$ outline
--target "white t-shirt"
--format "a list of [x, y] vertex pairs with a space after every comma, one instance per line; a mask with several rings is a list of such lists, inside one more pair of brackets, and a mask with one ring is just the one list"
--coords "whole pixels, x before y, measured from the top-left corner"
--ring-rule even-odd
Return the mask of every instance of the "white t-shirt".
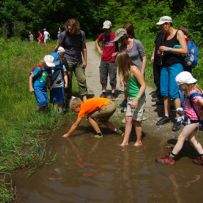
[[44, 40], [48, 40], [49, 38], [49, 32], [48, 31], [44, 31]]

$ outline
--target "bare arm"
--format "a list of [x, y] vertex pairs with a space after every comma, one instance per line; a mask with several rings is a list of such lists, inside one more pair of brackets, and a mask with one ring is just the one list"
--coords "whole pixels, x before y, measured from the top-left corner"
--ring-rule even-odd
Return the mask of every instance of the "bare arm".
[[146, 65], [146, 56], [143, 56], [142, 59], [142, 63], [141, 72], [144, 76]]
[[131, 105], [132, 108], [135, 108], [137, 106], [139, 99], [144, 93], [146, 88], [146, 84], [144, 79], [144, 75], [140, 72], [138, 68], [135, 68], [133, 72], [133, 75], [137, 80], [140, 85], [140, 88], [138, 93], [137, 98], [134, 99]]
[[64, 87], [67, 88], [68, 86], [68, 76], [66, 72], [64, 75]]
[[74, 122], [70, 128], [67, 133], [66, 133], [61, 137], [65, 138], [69, 137], [77, 128], [79, 126], [81, 119], [82, 118], [77, 118], [75, 122]]
[[33, 81], [34, 75], [31, 73], [29, 77], [29, 92], [32, 92], [30, 93], [34, 92], [33, 85]]
[[153, 50], [150, 61], [152, 65], [154, 62], [154, 58], [155, 48], [153, 48]]
[[95, 41], [96, 47], [100, 55], [104, 54], [103, 53], [102, 51], [99, 43], [98, 40]]

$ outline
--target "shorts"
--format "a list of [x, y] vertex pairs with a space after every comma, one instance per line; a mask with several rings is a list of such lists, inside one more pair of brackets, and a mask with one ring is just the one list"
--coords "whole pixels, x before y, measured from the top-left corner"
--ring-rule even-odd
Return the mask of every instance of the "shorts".
[[182, 64], [178, 63], [176, 64], [174, 64], [168, 67], [163, 67], [161, 68], [160, 77], [160, 93], [162, 97], [168, 97], [172, 99], [176, 99], [179, 98], [179, 88], [175, 80], [175, 78], [179, 73], [183, 71], [183, 67]]
[[37, 103], [39, 107], [44, 107], [48, 106], [48, 97], [47, 92], [46, 90], [39, 87], [34, 87], [34, 93]]
[[110, 85], [114, 87], [116, 87], [117, 81], [117, 67], [115, 63], [113, 62], [107, 62], [101, 61], [99, 69], [100, 71], [100, 82], [102, 86], [107, 86], [107, 82], [108, 76], [109, 74], [110, 81]]
[[112, 101], [111, 100], [108, 104], [101, 109], [96, 111], [91, 114], [87, 115], [90, 116], [92, 118], [94, 118], [98, 120], [105, 121], [107, 120], [112, 116], [116, 109], [115, 103]]
[[146, 96], [145, 95], [141, 97], [136, 108], [132, 109], [130, 105], [131, 105], [131, 103], [134, 98], [129, 98], [127, 104], [126, 116], [128, 117], [132, 117], [133, 120], [138, 121], [142, 121], [143, 119], [144, 113], [144, 109], [146, 100]]
[[64, 97], [65, 99], [64, 92], [64, 88], [62, 87], [60, 88], [53, 88], [50, 92], [50, 102], [54, 104], [57, 104], [64, 105], [65, 103]]

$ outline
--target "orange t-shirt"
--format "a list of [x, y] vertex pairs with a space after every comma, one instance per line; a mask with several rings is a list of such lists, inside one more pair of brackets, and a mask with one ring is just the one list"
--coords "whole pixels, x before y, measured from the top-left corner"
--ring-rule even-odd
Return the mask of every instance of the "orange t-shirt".
[[78, 118], [82, 118], [87, 115], [102, 108], [102, 107], [107, 105], [110, 101], [110, 99], [106, 98], [93, 98], [89, 99], [85, 100], [87, 101], [82, 102], [80, 108], [80, 112], [78, 114]]

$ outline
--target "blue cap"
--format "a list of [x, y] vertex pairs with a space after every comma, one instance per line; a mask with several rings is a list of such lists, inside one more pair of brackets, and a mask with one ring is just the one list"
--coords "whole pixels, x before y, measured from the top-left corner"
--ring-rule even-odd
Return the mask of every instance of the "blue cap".
[[59, 65], [60, 63], [60, 57], [58, 53], [56, 52], [52, 52], [51, 54], [54, 58], [54, 63], [55, 65]]

